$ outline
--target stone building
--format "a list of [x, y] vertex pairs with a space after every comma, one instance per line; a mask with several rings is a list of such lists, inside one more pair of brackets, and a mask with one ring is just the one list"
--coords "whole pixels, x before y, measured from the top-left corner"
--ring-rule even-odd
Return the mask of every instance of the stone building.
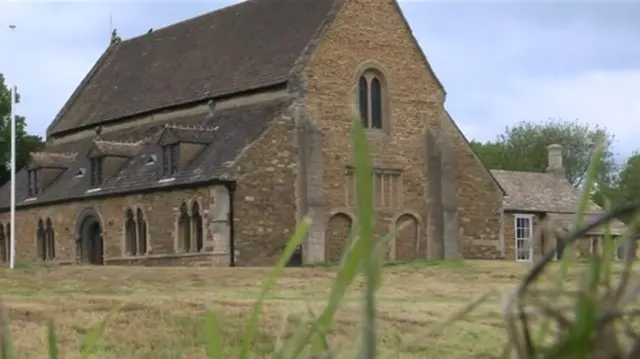
[[[382, 234], [405, 222], [410, 223], [390, 246], [388, 258], [401, 259], [503, 258], [503, 188], [475, 154], [444, 106], [446, 93], [417, 42], [395, 0], [250, 0], [124, 41], [116, 36], [48, 127], [45, 151], [31, 154], [31, 163], [17, 174], [16, 252], [18, 261], [38, 260], [66, 264], [223, 265], [258, 266], [274, 264], [298, 221], [306, 214], [314, 221], [298, 258], [305, 263], [337, 260], [355, 215], [350, 137], [351, 115], [356, 108], [363, 117], [373, 157], [377, 232]], [[0, 190], [0, 249], [8, 253], [9, 184]]]
[[[572, 222], [579, 207], [582, 194], [567, 180], [563, 163], [563, 146], [551, 143], [548, 147], [548, 166], [546, 172], [525, 172], [498, 170], [491, 171], [505, 189], [507, 193], [504, 200], [504, 227], [505, 245], [504, 258], [519, 261], [530, 261], [540, 257], [544, 252], [559, 246], [558, 239], [572, 228]], [[605, 229], [601, 226], [590, 230], [586, 236], [571, 246], [574, 259], [588, 259], [592, 255], [601, 253]], [[583, 218], [583, 225], [593, 221], [603, 213], [603, 209], [590, 200]], [[624, 234], [626, 226], [618, 220], [613, 220], [610, 224], [610, 233], [613, 238], [617, 238]], [[625, 244], [618, 243], [615, 257], [619, 259], [625, 258]]]

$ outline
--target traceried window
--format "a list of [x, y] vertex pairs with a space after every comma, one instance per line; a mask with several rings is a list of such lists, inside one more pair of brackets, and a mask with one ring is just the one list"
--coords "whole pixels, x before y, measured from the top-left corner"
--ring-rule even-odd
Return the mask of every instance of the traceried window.
[[[374, 206], [377, 208], [401, 208], [403, 205], [403, 180], [402, 171], [390, 169], [386, 170], [382, 169], [373, 169], [372, 174], [372, 183]], [[348, 169], [346, 175], [346, 205], [353, 208], [356, 204], [356, 183], [354, 173], [352, 169]]]
[[47, 260], [51, 260], [55, 259], [55, 232], [53, 226], [52, 220], [49, 218], [47, 218], [45, 224], [46, 222], [45, 229], [45, 244], [44, 249], [45, 247], [46, 256], [45, 254]]
[[383, 129], [385, 100], [384, 95], [385, 97], [383, 82], [380, 75], [375, 71], [367, 71], [359, 78], [358, 87], [358, 106], [363, 125], [365, 128], [376, 129]]
[[142, 211], [139, 207], [135, 212], [131, 209], [127, 209], [125, 216], [125, 255], [130, 256], [143, 256], [147, 254], [147, 223]]
[[139, 207], [136, 215], [137, 233], [138, 243], [138, 254], [143, 255], [147, 254], [148, 249], [147, 240], [147, 223], [142, 211]]
[[189, 209], [187, 203], [182, 202], [178, 218], [178, 228], [177, 243], [179, 252], [188, 253], [196, 253], [202, 251], [204, 244], [204, 231], [203, 218], [201, 213], [200, 206], [195, 200]]

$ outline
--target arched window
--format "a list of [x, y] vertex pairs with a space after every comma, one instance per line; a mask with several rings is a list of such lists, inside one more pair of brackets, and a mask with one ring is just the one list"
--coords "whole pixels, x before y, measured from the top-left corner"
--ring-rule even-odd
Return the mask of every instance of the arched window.
[[192, 216], [191, 220], [193, 229], [192, 229], [195, 241], [195, 247], [193, 251], [198, 252], [202, 250], [204, 241], [203, 236], [203, 223], [201, 214], [199, 212], [199, 206], [197, 202], [194, 202], [192, 209]]
[[42, 219], [41, 218], [38, 222], [37, 226], [36, 245], [38, 259], [42, 260], [43, 261], [47, 259], [46, 256], [46, 236], [45, 232], [44, 223]]
[[138, 241], [138, 245], [139, 251], [137, 252], [141, 255], [145, 255], [147, 252], [147, 225], [143, 215], [142, 211], [139, 207], [137, 210], [137, 225]]
[[55, 232], [53, 228], [52, 222], [50, 218], [47, 218], [46, 222], [45, 235], [45, 244], [46, 258], [52, 261], [55, 257]]
[[361, 118], [364, 127], [367, 128], [369, 127], [369, 86], [367, 80], [364, 76], [361, 76], [359, 80], [359, 110]]
[[125, 247], [126, 255], [130, 256], [134, 256], [138, 254], [138, 249], [136, 235], [136, 225], [133, 213], [131, 209], [128, 209], [126, 213], [125, 226]]
[[8, 261], [8, 239], [5, 235], [5, 232], [4, 225], [0, 223], [0, 263], [7, 261]]
[[383, 82], [379, 74], [373, 71], [367, 71], [359, 78], [358, 91], [358, 95], [359, 111], [365, 128], [378, 129], [383, 129], [384, 113], [384, 91]]
[[182, 203], [180, 211], [179, 224], [179, 244], [184, 252], [191, 252], [191, 223], [186, 203]]

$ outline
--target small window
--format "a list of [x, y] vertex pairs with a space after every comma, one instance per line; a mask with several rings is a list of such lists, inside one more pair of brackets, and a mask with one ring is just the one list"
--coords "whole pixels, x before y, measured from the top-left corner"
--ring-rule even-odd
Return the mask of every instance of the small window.
[[178, 166], [178, 146], [180, 146], [176, 143], [174, 144], [167, 145], [163, 147], [163, 173], [162, 173], [164, 177], [172, 177], [177, 174]]
[[28, 197], [36, 197], [38, 194], [40, 189], [39, 186], [39, 170], [37, 169], [32, 169], [27, 171], [28, 177]]
[[97, 187], [103, 184], [103, 158], [101, 157], [91, 158], [91, 187]]
[[533, 229], [532, 216], [524, 214], [526, 215], [515, 215], [515, 227], [516, 261], [528, 261], [532, 260], [533, 254], [533, 248], [532, 244], [533, 236]]

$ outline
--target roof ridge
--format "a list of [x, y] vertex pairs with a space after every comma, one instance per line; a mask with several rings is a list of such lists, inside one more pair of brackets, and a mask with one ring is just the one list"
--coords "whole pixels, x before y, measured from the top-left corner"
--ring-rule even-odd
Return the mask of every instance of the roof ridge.
[[208, 126], [198, 125], [186, 125], [170, 123], [166, 123], [168, 124], [165, 124], [165, 128], [170, 129], [176, 129], [181, 130], [194, 131], [213, 132], [218, 130], [219, 126], [212, 127]]
[[79, 154], [76, 152], [55, 152], [39, 151], [35, 151], [30, 153], [33, 156], [47, 156], [51, 157], [68, 158], [73, 158], [77, 156]]
[[118, 141], [108, 140], [98, 139], [94, 139], [93, 142], [96, 143], [110, 144], [117, 145], [124, 145], [137, 146], [143, 144], [144, 142], [143, 140], [133, 141]]
[[238, 3], [229, 5], [205, 12], [177, 22], [155, 29], [150, 32], [145, 33], [134, 36], [130, 38], [120, 40], [120, 43], [128, 42], [137, 39], [147, 36], [151, 36], [162, 32], [172, 28], [176, 26], [182, 25], [191, 21], [212, 15], [212, 14], [228, 10], [236, 7], [246, 5], [244, 4], [254, 2], [257, 0], [243, 0]]

